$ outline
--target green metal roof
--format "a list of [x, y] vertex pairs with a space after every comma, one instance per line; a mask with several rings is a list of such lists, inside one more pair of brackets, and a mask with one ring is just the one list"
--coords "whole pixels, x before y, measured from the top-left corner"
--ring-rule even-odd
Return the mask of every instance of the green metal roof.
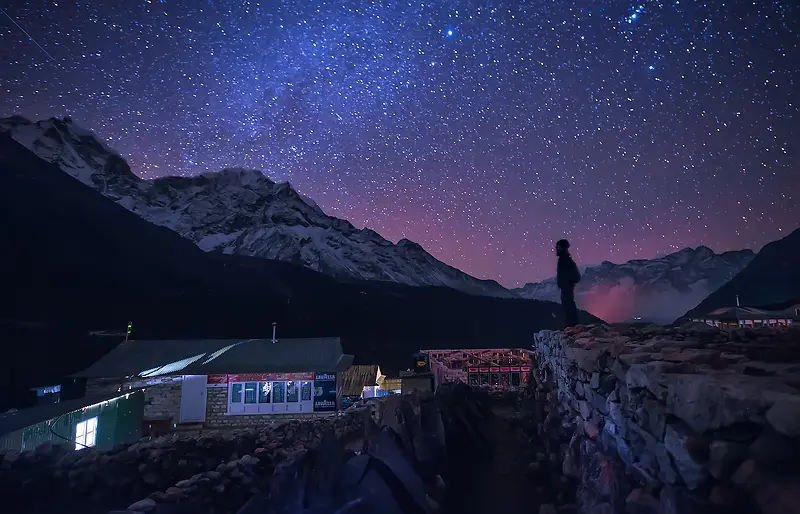
[[310, 338], [306, 339], [282, 339], [274, 343], [269, 339], [147, 340], [131, 340], [122, 343], [89, 367], [73, 376], [88, 378], [119, 377], [148, 377], [183, 374], [189, 375], [282, 372], [336, 372], [346, 370], [353, 362], [353, 355], [343, 354], [339, 338]]

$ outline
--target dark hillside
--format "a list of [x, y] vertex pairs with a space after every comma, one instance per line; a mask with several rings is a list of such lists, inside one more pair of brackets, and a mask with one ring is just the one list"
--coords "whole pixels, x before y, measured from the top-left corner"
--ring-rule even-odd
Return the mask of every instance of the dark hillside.
[[[149, 223], [42, 160], [5, 135], [0, 135], [0, 278], [4, 284], [0, 320], [13, 320], [0, 331], [7, 364], [34, 382], [87, 365], [105, 344], [83, 337], [87, 330], [121, 328], [132, 319], [136, 338], [251, 337], [271, 335], [271, 322], [278, 321], [279, 337], [341, 335], [347, 351], [355, 353], [359, 361], [379, 362], [388, 367], [408, 365], [409, 353], [422, 347], [505, 346], [530, 344], [535, 330], [560, 326], [560, 307], [554, 303], [474, 296], [445, 288], [418, 288], [383, 282], [342, 283], [319, 273], [283, 262], [205, 252], [170, 230]], [[39, 329], [24, 328], [19, 322], [36, 322]]]

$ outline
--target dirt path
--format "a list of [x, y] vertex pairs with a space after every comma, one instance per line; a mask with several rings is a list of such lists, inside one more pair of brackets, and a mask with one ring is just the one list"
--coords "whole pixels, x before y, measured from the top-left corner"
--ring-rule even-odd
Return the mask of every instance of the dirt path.
[[490, 423], [488, 435], [492, 449], [492, 459], [481, 466], [477, 464], [470, 471], [473, 475], [469, 487], [456, 498], [452, 498], [447, 512], [463, 514], [531, 514], [536, 506], [531, 483], [525, 472], [526, 464], [523, 459], [522, 444], [519, 431], [514, 428], [509, 421], [512, 414], [511, 407], [498, 407], [493, 410], [495, 415]]

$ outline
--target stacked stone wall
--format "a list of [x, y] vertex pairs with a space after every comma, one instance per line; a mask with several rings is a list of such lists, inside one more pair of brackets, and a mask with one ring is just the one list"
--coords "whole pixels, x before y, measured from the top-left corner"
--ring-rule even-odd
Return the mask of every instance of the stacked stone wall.
[[123, 444], [107, 452], [90, 448], [74, 451], [71, 444], [57, 445], [46, 443], [28, 452], [0, 451], [0, 496], [3, 507], [0, 512], [20, 513], [83, 512], [97, 513], [128, 508], [131, 512], [174, 513], [175, 505], [181, 505], [187, 514], [234, 513], [247, 499], [268, 488], [274, 467], [297, 459], [319, 444], [326, 432], [331, 431], [338, 438], [347, 440], [364, 432], [364, 407], [318, 419], [284, 421], [280, 424], [243, 429], [212, 431], [198, 435], [175, 434], [143, 439], [133, 444]]
[[161, 384], [155, 385], [147, 388], [144, 392], [145, 396], [144, 405], [144, 420], [169, 420], [173, 423], [178, 423], [180, 419], [181, 391], [181, 382], [177, 380]]
[[531, 386], [546, 405], [541, 428], [562, 461], [562, 472], [576, 483], [578, 511], [596, 514], [704, 514], [708, 513], [781, 514], [800, 512], [800, 330], [772, 329], [724, 331], [703, 325], [692, 324], [682, 327], [575, 327], [564, 332], [542, 331], [535, 336], [536, 371]]

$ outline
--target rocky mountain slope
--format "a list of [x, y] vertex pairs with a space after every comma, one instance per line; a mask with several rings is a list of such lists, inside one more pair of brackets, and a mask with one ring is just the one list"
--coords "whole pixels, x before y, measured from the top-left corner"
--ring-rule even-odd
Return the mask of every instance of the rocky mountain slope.
[[255, 170], [229, 169], [190, 178], [170, 177], [149, 181], [138, 178], [119, 155], [105, 145], [91, 132], [80, 127], [69, 119], [51, 119], [35, 122], [16, 116], [0, 120], [0, 129], [41, 158], [58, 165], [65, 172], [152, 223], [169, 228], [194, 242], [203, 250], [273, 259], [301, 265], [337, 278], [388, 281], [417, 286], [445, 286], [469, 293], [505, 297], [515, 296], [495, 281], [476, 279], [436, 259], [417, 244], [404, 239], [394, 244], [370, 229], [358, 229], [348, 222], [325, 214], [314, 202], [303, 198], [287, 183], [275, 183]]
[[689, 311], [686, 315], [701, 314], [710, 312], [716, 309], [735, 305], [738, 294], [741, 306], [781, 309], [800, 303], [800, 227], [784, 238], [765, 245], [744, 269], [729, 281], [710, 295]]
[[[57, 165], [44, 161], [0, 132], [0, 285], [0, 340], [12, 341], [0, 362], [0, 405], [4, 394], [12, 396], [86, 366], [110, 347], [101, 348], [103, 339], [115, 345], [120, 339], [83, 337], [90, 330], [124, 328], [129, 320], [134, 322], [134, 338], [168, 338], [271, 337], [273, 320], [278, 323], [278, 337], [340, 336], [346, 352], [356, 354], [358, 362], [405, 369], [413, 352], [425, 347], [515, 347], [529, 344], [536, 330], [562, 326], [561, 308], [554, 303], [473, 295], [442, 287], [415, 287], [386, 282], [341, 281], [306, 268], [279, 261], [204, 251], [173, 231], [148, 222], [62, 172]], [[597, 320], [586, 314], [584, 321]]]
[[[697, 304], [732, 278], [753, 260], [755, 254], [749, 250], [734, 251], [717, 254], [707, 247], [701, 246], [695, 249], [689, 248], [658, 258], [646, 260], [632, 260], [622, 264], [604, 262], [598, 266], [590, 266], [582, 269], [582, 279], [576, 288], [576, 301], [578, 306], [609, 322], [619, 322], [636, 320], [669, 323]], [[523, 298], [559, 301], [560, 294], [554, 277], [541, 282], [528, 284], [513, 291]]]

